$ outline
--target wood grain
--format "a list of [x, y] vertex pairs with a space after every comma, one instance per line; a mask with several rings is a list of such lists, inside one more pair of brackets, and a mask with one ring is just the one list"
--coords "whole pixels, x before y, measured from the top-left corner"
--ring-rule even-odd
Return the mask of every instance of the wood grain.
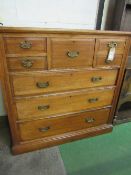
[[116, 51], [116, 55], [120, 55], [124, 53], [125, 46], [126, 42], [126, 39], [121, 39], [115, 38], [111, 39], [113, 38], [102, 39], [104, 38], [100, 39], [97, 39], [96, 42], [97, 51], [96, 54], [98, 55], [102, 55], [107, 56], [107, 55], [109, 51], [108, 43], [112, 42], [112, 41], [117, 43]]
[[110, 67], [108, 68], [113, 67], [118, 67], [119, 68], [120, 67], [122, 63], [123, 55], [115, 55], [114, 60], [108, 63], [106, 62], [107, 56], [99, 55], [95, 57], [95, 63], [94, 67]]
[[[80, 71], [73, 71], [59, 72], [37, 73], [31, 74], [21, 73], [17, 73], [10, 76], [13, 86], [14, 95], [17, 96], [24, 95], [43, 94], [55, 92], [58, 92], [70, 90], [81, 89], [94, 87], [105, 86], [110, 86], [115, 85], [117, 76], [117, 72], [118, 73], [116, 69], [112, 70], [108, 69], [110, 70], [97, 70], [91, 71], [93, 70], [88, 71], [84, 70]], [[37, 85], [38, 81], [40, 83], [47, 83], [48, 81], [48, 87], [43, 88], [39, 88]]]
[[[32, 71], [37, 70], [47, 70], [47, 58], [45, 57], [41, 57], [37, 56], [39, 57], [30, 56], [27, 56], [23, 57], [8, 57], [7, 59], [7, 63], [9, 71], [30, 71], [34, 70]], [[32, 66], [28, 68], [29, 67], [24, 66], [23, 61], [25, 60], [29, 60], [32, 64]]]
[[95, 36], [103, 35], [116, 37], [117, 36], [127, 36], [127, 37], [131, 36], [131, 32], [119, 31], [107, 31], [95, 30], [79, 29], [73, 29], [51, 28], [46, 28], [30, 27], [1, 27], [0, 29], [0, 33], [6, 34], [10, 33], [8, 34], [29, 34], [27, 35], [32, 34], [58, 34], [58, 35], [62, 34], [66, 34], [79, 35], [79, 34], [84, 35], [97, 35]]
[[[68, 39], [52, 38], [51, 41], [51, 68], [71, 68], [75, 67], [79, 68], [80, 67], [91, 67], [92, 65], [93, 56], [94, 52], [95, 39]], [[72, 52], [74, 51], [79, 53], [77, 57], [72, 58], [68, 56], [68, 52]]]
[[[33, 38], [27, 37], [21, 37], [17, 38], [13, 37], [12, 39], [12, 37], [9, 37], [4, 39], [5, 41], [5, 45], [6, 53], [10, 54], [19, 53], [29, 53], [27, 54], [31, 53], [33, 54], [41, 52], [46, 52], [46, 38], [39, 38], [31, 37]], [[25, 41], [29, 41], [27, 42], [31, 43], [31, 48], [27, 49], [24, 49], [20, 47], [20, 44]]]
[[[113, 97], [114, 93], [114, 88], [104, 88], [106, 89], [87, 90], [72, 92], [58, 94], [46, 95], [42, 97], [37, 96], [39, 97], [26, 98], [20, 99], [16, 101], [16, 105], [18, 113], [18, 119], [32, 118], [36, 118], [49, 116], [54, 114], [59, 114], [71, 112], [79, 112], [79, 111], [93, 108], [107, 106], [111, 104], [112, 102]], [[40, 106], [48, 106], [48, 109], [43, 110], [39, 110], [38, 107]], [[97, 100], [93, 102], [88, 101], [91, 99], [96, 99], [97, 97]]]
[[[19, 124], [20, 131], [21, 135], [21, 138], [23, 141], [46, 137], [49, 136], [61, 134], [67, 132], [84, 129], [85, 128], [94, 127], [99, 125], [106, 124], [108, 120], [110, 110], [107, 108], [108, 109], [94, 111], [90, 112], [84, 112], [79, 113], [74, 116], [69, 116], [61, 118], [63, 119], [56, 118], [58, 119], [51, 118], [53, 119], [46, 119], [28, 122], [26, 122]], [[95, 121], [86, 122], [89, 120], [93, 119]], [[44, 130], [44, 128], [49, 128], [48, 130]]]

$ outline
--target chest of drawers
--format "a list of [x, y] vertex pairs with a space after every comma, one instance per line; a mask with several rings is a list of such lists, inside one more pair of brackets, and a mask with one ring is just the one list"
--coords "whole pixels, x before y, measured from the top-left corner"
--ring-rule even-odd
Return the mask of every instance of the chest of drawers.
[[40, 29], [34, 28], [5, 28], [1, 27], [0, 32], [0, 63], [4, 94], [12, 138], [12, 149], [14, 154], [17, 154], [60, 144], [83, 138], [94, 136], [112, 131], [112, 123], [122, 82], [130, 44], [130, 39], [131, 33], [117, 32], [113, 32], [78, 30]]

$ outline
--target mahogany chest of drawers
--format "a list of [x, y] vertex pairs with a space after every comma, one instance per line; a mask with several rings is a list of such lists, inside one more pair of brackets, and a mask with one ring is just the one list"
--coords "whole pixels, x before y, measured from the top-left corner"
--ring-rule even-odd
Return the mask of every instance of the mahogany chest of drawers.
[[12, 138], [12, 149], [14, 154], [17, 154], [56, 145], [75, 140], [105, 133], [112, 131], [112, 124], [123, 77], [129, 49], [131, 33], [119, 32], [113, 32], [78, 30], [40, 29], [34, 28], [7, 28], [1, 27], [0, 32], [0, 61], [2, 78], [6, 107], [8, 112], [8, 116]]

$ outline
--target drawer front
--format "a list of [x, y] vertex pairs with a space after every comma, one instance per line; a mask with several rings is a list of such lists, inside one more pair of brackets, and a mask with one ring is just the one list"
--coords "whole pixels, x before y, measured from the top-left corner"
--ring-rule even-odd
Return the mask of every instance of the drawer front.
[[8, 68], [10, 71], [27, 71], [40, 69], [45, 70], [47, 69], [47, 58], [45, 57], [22, 57], [18, 58], [14, 57], [12, 58], [7, 58], [7, 62]]
[[29, 37], [7, 37], [9, 38], [5, 38], [5, 43], [6, 53], [11, 54], [18, 54], [16, 53], [21, 54], [19, 53], [24, 54], [22, 53], [27, 54], [32, 53], [30, 54], [36, 53], [34, 54], [39, 53], [47, 52], [46, 51], [46, 38], [39, 38], [31, 37], [33, 38]]
[[114, 92], [114, 87], [113, 89], [109, 88], [105, 89], [88, 90], [80, 91], [67, 93], [48, 95], [46, 95], [42, 97], [34, 97], [30, 98], [30, 97], [17, 100], [16, 105], [17, 110], [18, 114], [18, 119], [33, 118], [37, 117], [35, 118], [45, 117], [53, 115], [62, 114], [70, 112], [75, 112], [92, 108], [101, 107], [109, 105], [111, 105]]
[[123, 56], [121, 55], [117, 55], [115, 56], [113, 61], [109, 62], [105, 61], [107, 60], [107, 57], [101, 55], [99, 56], [100, 55], [96, 56], [96, 60], [95, 65], [98, 67], [106, 66], [105, 65], [110, 67], [111, 66], [116, 66], [117, 67], [121, 65]]
[[[121, 65], [122, 59], [124, 52], [126, 40], [124, 39], [117, 39], [113, 38], [115, 39], [97, 39], [96, 42], [96, 47], [95, 62], [95, 66], [114, 66], [112, 65], [117, 66], [115, 65], [119, 66]], [[108, 54], [109, 54], [111, 50], [110, 50], [111, 48], [115, 48], [115, 52], [113, 60], [108, 60]]]
[[51, 67], [54, 68], [71, 68], [86, 67], [90, 67], [92, 66], [94, 51], [95, 39], [62, 39], [52, 38], [51, 41]]
[[40, 74], [41, 73], [35, 74], [23, 74], [18, 74], [11, 76], [11, 78], [13, 85], [14, 93], [16, 96], [19, 95], [26, 95], [54, 92], [68, 90], [79, 89], [91, 87], [105, 86], [110, 85], [114, 85], [116, 80], [117, 74], [117, 70], [96, 70], [92, 71], [77, 71], [58, 73], [53, 72]]
[[35, 121], [27, 122], [22, 123], [19, 125], [21, 138], [23, 141], [40, 138], [49, 136], [56, 135], [82, 129], [87, 128], [94, 127], [99, 125], [106, 124], [108, 120], [110, 110], [108, 109], [102, 109], [104, 110], [100, 110], [88, 112], [84, 112], [74, 115], [67, 116], [60, 119], [59, 118], [55, 119], [44, 119]]

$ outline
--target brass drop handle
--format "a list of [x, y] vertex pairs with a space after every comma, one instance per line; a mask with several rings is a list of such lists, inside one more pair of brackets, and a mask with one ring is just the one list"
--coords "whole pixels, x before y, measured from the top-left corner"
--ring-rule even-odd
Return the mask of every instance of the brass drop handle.
[[49, 82], [37, 82], [36, 85], [38, 88], [47, 88], [49, 86]]
[[110, 63], [114, 60], [117, 44], [118, 46], [117, 42], [113, 41], [112, 41], [106, 45], [108, 46], [106, 47], [109, 47], [109, 50], [108, 55], [105, 61], [108, 65]]
[[30, 42], [26, 40], [20, 43], [20, 47], [23, 49], [30, 49], [32, 47], [32, 43], [30, 43]]
[[96, 77], [92, 77], [91, 80], [93, 83], [98, 82], [102, 80], [102, 77], [100, 76]]
[[34, 62], [31, 60], [27, 58], [26, 58], [21, 61], [21, 65], [26, 68], [31, 68], [32, 67]]
[[79, 51], [68, 51], [67, 54], [68, 57], [72, 59], [78, 57], [79, 55]]
[[49, 109], [51, 107], [48, 105], [39, 105], [38, 108], [38, 110], [43, 111]]
[[88, 123], [92, 123], [96, 120], [95, 119], [91, 117], [87, 117], [86, 119], [85, 117], [85, 122]]
[[50, 126], [46, 126], [48, 127], [39, 128], [40, 133], [41, 132], [45, 132], [49, 130], [50, 128]]
[[89, 104], [90, 103], [94, 103], [98, 101], [100, 99], [96, 98], [92, 98], [88, 99]]

